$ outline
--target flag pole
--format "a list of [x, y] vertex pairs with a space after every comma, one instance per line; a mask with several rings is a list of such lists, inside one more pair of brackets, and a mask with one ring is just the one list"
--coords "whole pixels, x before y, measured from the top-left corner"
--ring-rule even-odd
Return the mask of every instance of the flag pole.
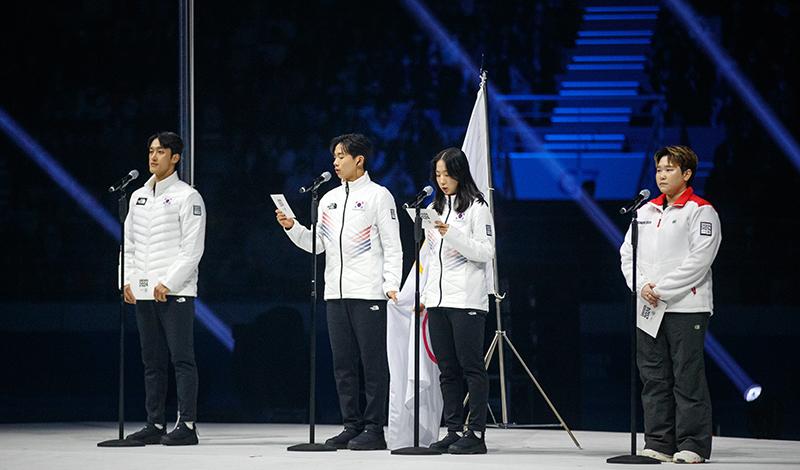
[[[500, 379], [502, 423], [497, 424], [500, 428], [522, 427], [526, 426], [513, 426], [508, 419], [503, 341], [507, 344], [558, 420], [561, 426], [567, 433], [577, 448], [582, 449], [571, 430], [567, 425], [507, 335], [502, 325], [501, 306], [505, 294], [499, 292], [498, 270], [497, 255], [492, 261], [493, 285], [496, 310], [497, 328], [493, 342], [494, 348], [490, 348], [485, 357], [487, 368], [495, 350], [498, 354]], [[480, 74], [481, 79], [480, 88], [484, 92], [485, 137], [485, 153], [487, 162], [487, 192], [486, 196], [493, 221], [495, 216], [494, 199], [494, 190], [492, 176], [492, 169], [491, 146], [490, 141], [488, 104], [489, 98], [488, 73], [482, 66]], [[492, 242], [496, 244], [496, 230]], [[468, 394], [464, 401], [465, 405], [468, 399]]]

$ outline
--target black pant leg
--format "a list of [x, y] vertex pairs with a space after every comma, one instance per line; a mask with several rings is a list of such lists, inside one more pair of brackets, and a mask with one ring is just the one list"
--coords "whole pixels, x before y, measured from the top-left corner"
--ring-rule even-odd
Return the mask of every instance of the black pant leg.
[[463, 427], [463, 400], [464, 396], [463, 373], [457, 357], [452, 325], [450, 320], [449, 309], [443, 308], [428, 308], [429, 320], [428, 326], [430, 335], [431, 345], [437, 360], [440, 373], [440, 385], [443, 397], [443, 419], [449, 431], [461, 431]]
[[665, 326], [663, 322], [655, 339], [637, 328], [637, 363], [641, 380], [643, 384], [641, 396], [643, 410], [645, 438], [645, 448], [672, 455], [676, 450], [675, 431], [675, 400], [673, 394], [674, 383], [673, 376], [673, 368]]
[[195, 312], [193, 297], [175, 296], [167, 296], [167, 302], [156, 304], [164, 332], [171, 359], [175, 372], [176, 387], [178, 406], [178, 420], [183, 421], [196, 421], [197, 415], [198, 375], [195, 358], [193, 328]]
[[707, 459], [710, 458], [712, 442], [712, 415], [710, 395], [706, 378], [704, 362], [704, 340], [709, 318], [709, 313], [677, 313], [665, 315], [666, 331], [669, 337], [674, 377], [674, 396], [676, 408], [676, 418], [675, 433], [678, 450], [690, 450]]
[[141, 354], [144, 369], [145, 401], [147, 423], [165, 425], [165, 404], [168, 380], [167, 376], [169, 356], [166, 340], [156, 308], [156, 302], [151, 300], [138, 300], [135, 306], [138, 332], [140, 340]]
[[345, 301], [350, 304], [351, 320], [359, 349], [364, 375], [365, 406], [364, 413], [364, 427], [374, 432], [383, 432], [383, 427], [387, 421], [387, 406], [389, 375], [386, 341], [387, 321], [386, 300], [366, 300], [354, 299]]
[[359, 349], [353, 329], [346, 301], [337, 299], [326, 301], [327, 323], [332, 352], [333, 370], [344, 427], [358, 430], [363, 429], [364, 423], [359, 404]]
[[467, 384], [469, 395], [469, 405], [470, 415], [468, 425], [468, 430], [485, 432], [489, 388], [487, 372], [484, 363], [484, 352], [483, 348], [485, 332], [485, 321], [487, 312], [465, 309], [450, 309], [450, 316], [456, 353], [458, 361]]

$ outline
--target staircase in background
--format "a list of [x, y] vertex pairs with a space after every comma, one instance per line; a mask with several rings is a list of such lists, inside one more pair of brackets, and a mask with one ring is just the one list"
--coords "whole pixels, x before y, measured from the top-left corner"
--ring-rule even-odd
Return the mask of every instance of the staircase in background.
[[650, 156], [662, 139], [659, 134], [663, 129], [664, 97], [652, 93], [645, 66], [660, 8], [656, 5], [618, 3], [588, 3], [582, 7], [582, 23], [572, 49], [568, 50], [566, 70], [558, 76], [556, 93], [548, 95], [514, 94], [495, 96], [513, 106], [534, 129], [542, 142], [540, 148], [531, 148], [520, 139], [519, 133], [501, 117], [495, 117], [493, 128], [495, 157], [506, 161], [505, 195], [516, 199], [535, 200], [570, 200], [570, 188], [565, 186], [565, 180], [554, 176], [553, 165], [558, 165], [597, 200], [622, 200], [634, 196], [645, 178], [649, 178]]

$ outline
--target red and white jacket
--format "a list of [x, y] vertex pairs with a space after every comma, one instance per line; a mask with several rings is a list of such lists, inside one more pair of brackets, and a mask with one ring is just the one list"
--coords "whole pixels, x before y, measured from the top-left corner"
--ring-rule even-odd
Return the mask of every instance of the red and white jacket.
[[[663, 207], [665, 195], [661, 195], [638, 209], [638, 232], [639, 248], [637, 258], [637, 289], [640, 293], [646, 283], [655, 283], [654, 291], [667, 305], [666, 311], [686, 313], [703, 312], [713, 312], [712, 272], [711, 267], [719, 248], [721, 240], [721, 229], [718, 214], [709, 202], [696, 195], [690, 186], [671, 206]], [[630, 289], [632, 285], [631, 273], [632, 253], [630, 226], [620, 249], [622, 272]]]

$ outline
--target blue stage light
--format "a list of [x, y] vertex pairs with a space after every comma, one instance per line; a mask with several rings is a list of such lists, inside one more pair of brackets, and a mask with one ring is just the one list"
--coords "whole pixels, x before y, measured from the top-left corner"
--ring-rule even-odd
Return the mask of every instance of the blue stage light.
[[764, 101], [746, 77], [738, 68], [734, 61], [714, 40], [690, 5], [682, 0], [665, 0], [666, 4], [680, 21], [684, 23], [690, 34], [714, 63], [718, 69], [744, 102], [758, 118], [767, 131], [800, 172], [800, 147], [794, 138]]
[[[105, 208], [40, 145], [9, 115], [0, 107], [0, 127], [19, 148], [27, 155], [71, 197], [77, 202], [79, 206], [109, 234], [118, 242], [120, 241], [120, 223]], [[196, 313], [199, 320], [229, 351], [233, 351], [234, 341], [231, 329], [226, 325], [204, 304], [198, 299], [196, 303]]]
[[751, 379], [747, 373], [743, 370], [723, 347], [719, 343], [716, 339], [710, 332], [706, 332], [705, 349], [707, 353], [721, 369], [725, 375], [729, 378], [741, 393], [744, 399], [749, 402], [753, 401], [759, 397], [762, 391], [762, 387]]

